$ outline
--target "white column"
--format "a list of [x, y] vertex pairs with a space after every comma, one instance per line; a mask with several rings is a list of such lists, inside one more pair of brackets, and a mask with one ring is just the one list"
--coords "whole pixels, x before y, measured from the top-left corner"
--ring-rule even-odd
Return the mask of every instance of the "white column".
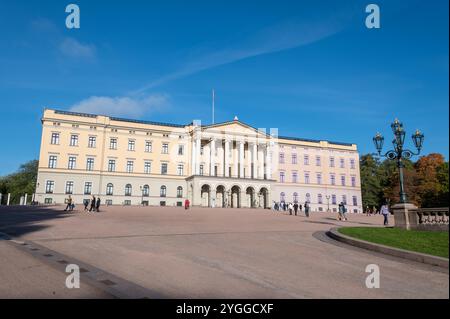
[[234, 167], [233, 174], [235, 178], [238, 176], [238, 143], [236, 143], [236, 147], [234, 148], [233, 149], [234, 156], [233, 157], [233, 165]]
[[258, 174], [257, 169], [257, 145], [258, 144], [254, 143], [252, 145], [252, 154], [253, 172], [253, 178], [257, 178]]
[[240, 178], [244, 178], [244, 143], [243, 141], [239, 141], [239, 174]]
[[24, 205], [27, 205], [27, 199], [28, 195], [29, 194], [25, 193], [24, 200]]
[[10, 202], [10, 195], [12, 194], [8, 193], [7, 198], [7, 204], [5, 205], [9, 206]]
[[224, 175], [225, 177], [229, 177], [229, 168], [228, 170], [229, 165], [230, 145], [230, 141], [226, 139], [225, 142], [224, 160]]
[[198, 136], [196, 139], [196, 150], [195, 148], [196, 153], [195, 157], [196, 157], [195, 169], [195, 173], [197, 176], [200, 172], [200, 154], [201, 144], [201, 140]]
[[194, 137], [192, 139], [192, 156], [191, 171], [191, 175], [193, 175], [197, 174], [196, 167], [196, 141]]
[[252, 147], [250, 143], [248, 143], [247, 154], [247, 165], [246, 176], [247, 178], [251, 178], [252, 174], [252, 170], [251, 166], [252, 162], [252, 156], [251, 151], [252, 153]]
[[204, 145], [203, 154], [203, 158], [205, 163], [204, 166], [204, 174], [206, 175], [210, 175], [210, 158], [211, 160], [210, 153], [210, 143], [208, 143]]
[[269, 179], [271, 178], [271, 166], [270, 161], [271, 163], [270, 156], [270, 146], [268, 143], [266, 146], [266, 161], [265, 159], [266, 165], [266, 178]]
[[263, 151], [262, 144], [258, 144], [258, 157], [257, 161], [258, 167], [258, 178], [262, 179], [264, 176], [264, 155]]
[[213, 138], [210, 143], [210, 176], [214, 176], [215, 172], [215, 154], [216, 150], [215, 145], [215, 141]]

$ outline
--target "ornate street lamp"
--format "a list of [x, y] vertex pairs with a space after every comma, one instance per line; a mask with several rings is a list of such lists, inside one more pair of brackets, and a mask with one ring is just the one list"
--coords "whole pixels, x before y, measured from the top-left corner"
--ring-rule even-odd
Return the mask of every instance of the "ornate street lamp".
[[407, 149], [403, 149], [406, 134], [402, 123], [397, 119], [395, 119], [391, 126], [394, 136], [393, 142], [394, 149], [388, 151], [384, 154], [381, 154], [384, 142], [384, 137], [378, 132], [373, 139], [374, 144], [377, 150], [379, 156], [388, 158], [388, 159], [397, 161], [397, 166], [399, 170], [400, 192], [400, 203], [407, 203], [407, 198], [406, 194], [404, 190], [403, 165], [402, 159], [410, 159], [414, 155], [419, 155], [423, 145], [424, 135], [418, 130], [412, 135], [412, 139], [415, 146], [417, 150], [417, 153]]

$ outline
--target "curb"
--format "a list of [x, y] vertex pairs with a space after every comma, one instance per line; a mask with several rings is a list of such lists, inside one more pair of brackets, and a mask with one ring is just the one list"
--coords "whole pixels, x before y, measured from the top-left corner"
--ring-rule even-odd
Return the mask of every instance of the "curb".
[[338, 228], [331, 228], [326, 234], [331, 238], [344, 243], [361, 248], [385, 254], [427, 264], [444, 268], [449, 269], [449, 259], [445, 258], [422, 253], [414, 252], [402, 249], [396, 248], [391, 247], [362, 240], [347, 236], [339, 233]]

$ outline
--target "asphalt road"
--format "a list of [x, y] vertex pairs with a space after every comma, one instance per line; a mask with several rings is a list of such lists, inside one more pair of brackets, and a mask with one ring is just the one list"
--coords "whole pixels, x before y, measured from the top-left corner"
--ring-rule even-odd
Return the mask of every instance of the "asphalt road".
[[[449, 283], [448, 270], [383, 255], [337, 243], [327, 238], [323, 233], [332, 227], [343, 225], [373, 226], [382, 224], [382, 216], [349, 215], [348, 223], [336, 221], [336, 214], [316, 213], [310, 218], [265, 210], [247, 209], [218, 209], [196, 208], [186, 211], [182, 208], [168, 207], [106, 207], [98, 214], [80, 212], [68, 213], [61, 212], [61, 207], [49, 208], [4, 208], [0, 209], [0, 230], [22, 240], [33, 242], [129, 281], [158, 294], [149, 297], [186, 298], [449, 298]], [[59, 277], [48, 269], [40, 276], [37, 268], [26, 270], [44, 278], [40, 281], [26, 283], [19, 281], [14, 285], [23, 297], [34, 296], [51, 297], [52, 287], [42, 289], [46, 277]], [[0, 275], [0, 297], [15, 297], [10, 281], [10, 275], [20, 271], [4, 264], [14, 264], [13, 257], [3, 259], [4, 254], [13, 256], [13, 252], [1, 244]], [[380, 289], [368, 289], [364, 283], [368, 275], [365, 271], [367, 264], [377, 264], [380, 269]], [[80, 297], [105, 298], [94, 289], [83, 292]]]

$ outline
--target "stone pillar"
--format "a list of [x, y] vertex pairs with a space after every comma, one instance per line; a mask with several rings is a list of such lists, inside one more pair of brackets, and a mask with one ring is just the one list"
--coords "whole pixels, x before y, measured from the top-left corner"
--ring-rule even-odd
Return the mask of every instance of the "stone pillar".
[[193, 175], [197, 174], [196, 165], [196, 140], [193, 136], [192, 139], [192, 156], [191, 171], [191, 175]]
[[269, 144], [267, 144], [266, 149], [265, 157], [266, 167], [266, 178], [269, 179], [271, 178], [271, 174], [270, 157], [270, 148]]
[[7, 198], [7, 204], [5, 205], [9, 206], [10, 204], [10, 195], [12, 194], [8, 193]]
[[263, 149], [261, 144], [259, 144], [258, 147], [258, 157], [257, 161], [258, 167], [258, 178], [262, 179], [263, 177], [264, 179], [264, 156]]
[[247, 159], [247, 163], [246, 178], [251, 178], [252, 176], [252, 147], [250, 143], [248, 143], [247, 154], [246, 152]]
[[257, 170], [257, 145], [258, 144], [254, 143], [252, 145], [252, 155], [253, 173], [253, 178], [257, 178], [258, 175]]
[[195, 149], [196, 153], [195, 157], [196, 161], [195, 166], [195, 174], [198, 175], [200, 170], [200, 154], [201, 144], [201, 140], [198, 136], [196, 139], [196, 147]]
[[393, 214], [394, 212], [395, 227], [408, 230], [417, 228], [417, 222], [418, 224], [417, 218], [410, 218], [410, 214], [416, 214], [418, 208], [414, 205], [410, 203], [399, 203], [392, 206]]
[[28, 195], [29, 194], [25, 193], [24, 200], [24, 204], [22, 205], [27, 205], [27, 199]]
[[234, 167], [233, 174], [235, 178], [238, 176], [238, 161], [239, 163], [238, 156], [238, 143], [236, 143], [236, 147], [232, 149], [234, 154], [233, 159], [234, 163], [233, 164]]
[[244, 178], [244, 143], [243, 141], [239, 141], [239, 176], [240, 178]]
[[210, 143], [210, 176], [214, 176], [215, 174], [215, 154], [216, 150], [215, 141], [213, 138]]
[[230, 140], [226, 139], [224, 143], [225, 143], [224, 148], [224, 175], [225, 177], [229, 177], [229, 168], [228, 170], [229, 165], [229, 161], [230, 157], [229, 158], [230, 152]]
[[1, 193], [0, 193], [0, 206], [2, 203], [3, 194]]

